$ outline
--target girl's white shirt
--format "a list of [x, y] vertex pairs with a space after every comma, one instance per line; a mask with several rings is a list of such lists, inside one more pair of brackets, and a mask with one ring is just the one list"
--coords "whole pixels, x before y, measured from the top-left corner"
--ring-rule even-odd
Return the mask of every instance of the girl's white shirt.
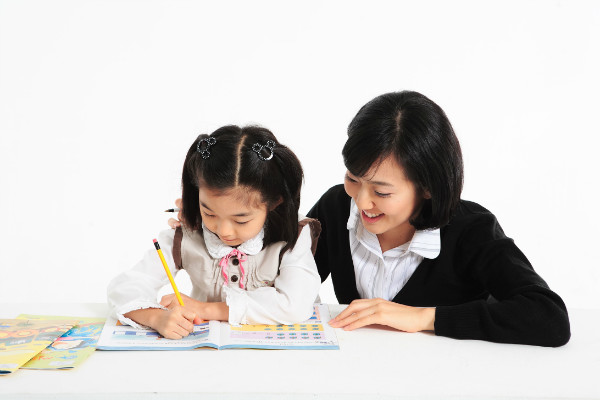
[[[273, 287], [265, 287], [250, 291], [239, 288], [223, 287], [226, 297], [226, 302], [229, 307], [229, 323], [233, 325], [246, 324], [292, 324], [308, 319], [312, 315], [314, 303], [317, 299], [321, 280], [311, 250], [312, 241], [309, 226], [304, 226], [293, 249], [286, 251], [282, 256], [279, 275], [275, 279]], [[137, 309], [155, 308], [165, 309], [157, 298], [158, 292], [162, 287], [170, 283], [154, 247], [145, 253], [143, 258], [131, 269], [115, 277], [108, 286], [108, 301], [112, 311], [121, 323], [137, 327], [141, 326], [123, 315]], [[229, 253], [233, 248], [226, 245], [213, 233], [209, 231], [203, 226], [203, 232], [207, 249], [212, 257], [221, 258]], [[165, 258], [172, 274], [176, 275], [178, 271], [174, 265], [172, 251], [175, 231], [170, 229], [160, 232], [158, 240]], [[264, 231], [262, 230], [257, 236], [239, 245], [238, 249], [249, 255], [254, 255], [262, 250]]]

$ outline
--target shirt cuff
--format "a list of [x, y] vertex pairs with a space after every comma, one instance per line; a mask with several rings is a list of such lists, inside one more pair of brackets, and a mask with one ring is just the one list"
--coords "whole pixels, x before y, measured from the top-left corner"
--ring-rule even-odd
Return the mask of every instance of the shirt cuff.
[[125, 325], [129, 325], [135, 328], [147, 328], [146, 326], [137, 323], [129, 318], [125, 317], [124, 315], [131, 311], [143, 309], [154, 308], [169, 310], [163, 306], [158, 303], [146, 301], [132, 301], [122, 306], [117, 310], [115, 312], [116, 316], [121, 323]]
[[226, 297], [226, 303], [229, 308], [229, 312], [228, 321], [230, 325], [237, 326], [248, 323], [247, 320], [246, 315], [248, 307], [248, 299], [247, 295], [244, 290], [237, 288], [232, 288], [225, 286], [223, 287]]

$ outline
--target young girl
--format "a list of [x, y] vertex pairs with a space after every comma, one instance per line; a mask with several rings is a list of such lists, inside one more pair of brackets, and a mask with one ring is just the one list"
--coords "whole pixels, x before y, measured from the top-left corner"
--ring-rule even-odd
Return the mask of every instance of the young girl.
[[309, 318], [319, 290], [320, 280], [311, 250], [320, 230], [318, 222], [308, 219], [299, 220], [298, 212], [303, 174], [300, 163], [291, 150], [278, 142], [273, 134], [266, 128], [225, 126], [208, 135], [200, 135], [189, 149], [182, 172], [182, 216], [185, 223], [176, 230], [166, 230], [159, 235], [159, 243], [173, 273], [185, 268], [193, 284], [191, 297], [182, 295], [185, 307], [180, 307], [174, 295], [166, 295], [157, 303], [157, 291], [169, 281], [153, 246], [133, 269], [118, 276], [110, 284], [108, 290], [109, 303], [121, 322], [132, 326], [143, 325], [154, 328], [166, 338], [177, 339], [188, 335], [193, 329], [193, 322], [202, 319], [228, 320], [232, 324], [293, 324]]
[[331, 322], [332, 326], [350, 330], [371, 324], [383, 324], [405, 331], [433, 330], [435, 334], [449, 337], [546, 346], [561, 346], [570, 339], [570, 329], [566, 306], [562, 300], [534, 270], [525, 256], [505, 234], [493, 214], [478, 204], [460, 199], [463, 182], [463, 164], [459, 142], [443, 110], [427, 97], [415, 92], [406, 91], [378, 96], [361, 108], [348, 127], [348, 138], [342, 152], [347, 171], [343, 185], [334, 186], [317, 202], [308, 215], [321, 221], [322, 230], [315, 257], [322, 280], [331, 275], [338, 302], [350, 305]]

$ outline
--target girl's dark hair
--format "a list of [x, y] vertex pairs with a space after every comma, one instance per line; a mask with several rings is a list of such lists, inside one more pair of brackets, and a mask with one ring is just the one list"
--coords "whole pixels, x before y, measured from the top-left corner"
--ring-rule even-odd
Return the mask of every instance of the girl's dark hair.
[[[422, 94], [411, 91], [403, 91], [384, 94], [373, 99], [361, 108], [348, 127], [348, 138], [342, 152], [346, 168], [355, 176], [362, 177], [391, 154], [403, 169], [406, 176], [415, 186], [418, 196], [423, 198], [409, 221], [418, 230], [442, 227], [448, 223], [459, 203], [463, 184], [463, 161], [459, 142], [447, 117], [440, 107]], [[431, 196], [430, 200], [422, 197], [427, 191]]]
[[[194, 230], [200, 230], [202, 219], [199, 206], [199, 186], [205, 187], [211, 190], [224, 191], [238, 187], [253, 189], [260, 193], [262, 202], [267, 205], [267, 214], [263, 247], [278, 241], [283, 241], [287, 243], [283, 251], [293, 248], [298, 238], [298, 211], [300, 203], [300, 193], [303, 180], [303, 171], [299, 160], [289, 148], [279, 143], [271, 131], [265, 128], [256, 126], [240, 127], [232, 125], [219, 128], [209, 135], [203, 134], [196, 139], [189, 149], [184, 163], [182, 175], [182, 213], [188, 227]], [[275, 144], [272, 150], [267, 145], [268, 140]], [[201, 143], [202, 139], [210, 139], [211, 146], [205, 140]], [[272, 153], [272, 158], [267, 160]]]

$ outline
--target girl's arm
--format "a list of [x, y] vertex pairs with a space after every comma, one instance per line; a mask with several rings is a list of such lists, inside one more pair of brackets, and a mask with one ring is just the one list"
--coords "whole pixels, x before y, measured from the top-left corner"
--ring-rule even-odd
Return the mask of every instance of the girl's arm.
[[[135, 314], [128, 314], [135, 310], [148, 309], [152, 308], [166, 310], [157, 300], [157, 294], [160, 288], [168, 283], [168, 279], [156, 250], [149, 239], [149, 249], [138, 263], [131, 269], [120, 274], [110, 282], [107, 290], [108, 302], [111, 309], [122, 323], [136, 327], [142, 325], [151, 326], [140, 321], [127, 317]], [[165, 230], [159, 234], [158, 240], [172, 274], [176, 275], [171, 251], [173, 243], [174, 230]]]
[[250, 291], [229, 288], [225, 288], [227, 295], [227, 304], [229, 308], [229, 323], [234, 324], [292, 324], [304, 321], [311, 317], [313, 310], [313, 305], [317, 298], [320, 286], [320, 279], [311, 250], [311, 243], [310, 226], [304, 226], [294, 248], [283, 255], [280, 267], [280, 273], [274, 282], [274, 287], [265, 287]]

